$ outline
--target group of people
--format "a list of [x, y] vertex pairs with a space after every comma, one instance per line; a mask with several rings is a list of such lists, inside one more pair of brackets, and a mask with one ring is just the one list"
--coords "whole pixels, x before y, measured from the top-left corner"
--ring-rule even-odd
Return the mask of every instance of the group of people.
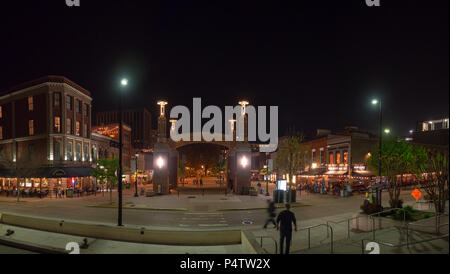
[[193, 184], [195, 185], [199, 184], [201, 187], [203, 184], [203, 180], [201, 176], [199, 179], [195, 178], [193, 180]]
[[290, 209], [290, 204], [285, 204], [285, 210], [281, 211], [277, 217], [276, 212], [276, 208], [275, 203], [271, 200], [267, 200], [268, 204], [268, 213], [269, 217], [263, 227], [266, 230], [269, 223], [273, 223], [274, 227], [275, 228], [280, 231], [280, 254], [284, 254], [283, 253], [284, 242], [286, 242], [285, 254], [289, 254], [290, 247], [292, 238], [292, 226], [294, 226], [294, 230], [297, 231], [297, 224], [295, 215]]

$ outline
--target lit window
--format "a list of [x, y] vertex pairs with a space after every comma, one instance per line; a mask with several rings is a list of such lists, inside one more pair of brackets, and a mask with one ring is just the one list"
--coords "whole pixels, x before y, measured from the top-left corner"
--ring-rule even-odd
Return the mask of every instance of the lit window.
[[0, 118], [2, 118], [2, 106], [0, 106]]
[[28, 107], [29, 111], [33, 111], [34, 107], [33, 97], [31, 96], [29, 96], [28, 99]]
[[61, 131], [61, 124], [60, 117], [56, 116], [54, 119], [54, 123], [55, 131], [58, 133], [62, 132]]
[[329, 164], [334, 164], [333, 154], [331, 151], [329, 154]]
[[76, 136], [80, 136], [80, 124], [77, 120], [76, 123]]
[[34, 135], [34, 120], [29, 120], [29, 135]]
[[72, 142], [68, 142], [67, 145], [67, 160], [72, 160]]
[[339, 152], [337, 153], [336, 154], [336, 164], [340, 164], [341, 162], [341, 158], [340, 160], [341, 156], [340, 152]]
[[71, 120], [69, 117], [66, 121], [66, 134], [71, 134], [72, 132]]
[[1, 125], [0, 128], [0, 140], [3, 139], [3, 129]]
[[344, 164], [348, 164], [348, 152], [346, 151], [345, 150], [343, 155], [344, 157]]

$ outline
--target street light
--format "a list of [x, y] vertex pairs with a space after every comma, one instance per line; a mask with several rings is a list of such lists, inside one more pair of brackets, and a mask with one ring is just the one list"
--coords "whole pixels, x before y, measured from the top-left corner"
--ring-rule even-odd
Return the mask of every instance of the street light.
[[384, 132], [387, 134], [391, 133], [390, 132], [390, 130], [391, 129], [388, 128], [384, 129]]
[[381, 166], [382, 144], [382, 107], [381, 100], [375, 99], [373, 99], [372, 102], [373, 105], [379, 105], [379, 166], [378, 175], [380, 179], [380, 184], [381, 182]]
[[240, 162], [243, 168], [245, 168], [248, 164], [248, 160], [246, 156], [244, 156], [242, 157]]
[[[124, 92], [119, 92], [119, 164], [117, 172], [118, 180], [118, 226], [122, 226], [122, 93]], [[124, 78], [123, 78], [120, 83], [122, 88], [125, 89], [125, 88], [128, 84], [128, 79]]]
[[156, 162], [157, 165], [159, 169], [162, 169], [164, 165], [164, 159], [160, 156], [159, 156]]
[[135, 161], [136, 172], [135, 170], [135, 193], [134, 197], [138, 197], [138, 186], [137, 188], [138, 182], [138, 158], [139, 154], [137, 152], [135, 155], [136, 158]]

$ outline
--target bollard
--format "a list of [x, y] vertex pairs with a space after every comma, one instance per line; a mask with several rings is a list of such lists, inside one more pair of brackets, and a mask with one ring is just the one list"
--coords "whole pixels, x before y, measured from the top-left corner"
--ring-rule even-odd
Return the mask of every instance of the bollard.
[[347, 225], [348, 231], [348, 239], [350, 239], [350, 220], [352, 219], [348, 219], [347, 223], [348, 221], [348, 227]]
[[310, 249], [310, 228], [308, 228], [308, 249]]

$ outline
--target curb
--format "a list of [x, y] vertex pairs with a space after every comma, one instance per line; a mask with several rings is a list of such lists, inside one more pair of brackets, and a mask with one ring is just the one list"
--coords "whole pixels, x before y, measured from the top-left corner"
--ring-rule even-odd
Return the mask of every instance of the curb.
[[0, 244], [11, 247], [25, 250], [35, 252], [41, 254], [69, 254], [69, 251], [68, 251], [61, 249], [43, 245], [37, 245], [32, 243], [20, 241], [21, 240], [15, 240], [7, 238], [4, 236], [0, 236]]
[[[123, 209], [129, 209], [140, 210], [159, 211], [188, 211], [188, 209], [184, 208], [150, 208], [138, 207], [134, 207], [124, 206]], [[119, 207], [117, 206], [111, 206], [93, 205], [88, 205], [85, 207], [98, 208], [105, 208], [116, 209]]]

